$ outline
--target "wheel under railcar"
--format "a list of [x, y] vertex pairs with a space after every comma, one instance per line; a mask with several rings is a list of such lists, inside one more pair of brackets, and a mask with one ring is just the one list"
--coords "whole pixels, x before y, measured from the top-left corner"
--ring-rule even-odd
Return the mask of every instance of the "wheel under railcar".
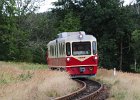
[[91, 35], [86, 35], [85, 32], [81, 31], [79, 32], [64, 32], [59, 34], [57, 39], [54, 40], [49, 42], [47, 46], [48, 47], [48, 51], [47, 56], [48, 67], [52, 69], [64, 69], [73, 77], [84, 77], [95, 76], [97, 72], [98, 63], [97, 46], [97, 41], [95, 37]]

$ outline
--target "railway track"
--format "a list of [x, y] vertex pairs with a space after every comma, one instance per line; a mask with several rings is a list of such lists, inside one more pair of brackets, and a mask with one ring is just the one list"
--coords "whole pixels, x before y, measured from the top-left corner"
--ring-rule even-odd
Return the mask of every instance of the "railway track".
[[73, 93], [66, 95], [62, 97], [55, 98], [55, 100], [103, 100], [107, 98], [103, 97], [105, 98], [98, 97], [100, 98], [97, 98], [101, 91], [102, 92], [104, 90], [104, 86], [98, 82], [92, 80], [86, 79], [81, 79], [77, 80], [74, 80], [80, 83], [82, 88], [80, 90], [76, 91]]

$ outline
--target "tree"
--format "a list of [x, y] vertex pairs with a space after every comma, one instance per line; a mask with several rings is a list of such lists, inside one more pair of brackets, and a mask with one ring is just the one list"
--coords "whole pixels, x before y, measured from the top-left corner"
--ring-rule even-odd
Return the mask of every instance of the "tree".
[[40, 8], [38, 7], [42, 4], [41, 3], [45, 1], [46, 0], [12, 0], [15, 1], [16, 6], [17, 10], [16, 14], [19, 16], [21, 16], [31, 13], [33, 13]]
[[58, 27], [58, 31], [61, 32], [66, 32], [79, 31], [80, 29], [80, 18], [74, 16], [72, 12], [71, 12], [66, 15], [65, 16], [64, 20], [60, 21], [60, 27]]
[[[23, 25], [24, 30], [26, 30], [29, 34], [30, 32], [29, 41], [29, 46], [32, 52], [33, 56], [33, 62], [42, 63], [46, 63], [46, 57], [45, 59], [46, 55], [47, 45], [48, 42], [56, 37], [58, 33], [56, 30], [57, 30], [54, 23], [56, 23], [56, 20], [55, 15], [50, 12], [44, 12], [46, 13], [32, 14], [26, 16], [28, 16], [24, 24]], [[28, 24], [28, 28], [27, 26]]]
[[11, 50], [9, 50], [13, 48], [12, 40], [14, 39], [14, 35], [13, 31], [14, 31], [16, 26], [14, 22], [15, 18], [14, 15], [15, 17], [15, 2], [12, 0], [8, 1], [2, 0], [0, 2], [0, 20], [1, 18], [0, 23], [0, 37], [1, 35], [0, 40], [0, 47], [4, 49], [1, 49], [0, 51], [0, 55], [1, 55], [0, 59], [2, 60], [6, 59], [10, 59], [9, 56], [11, 54]]
[[[130, 55], [131, 57], [131, 49], [130, 45], [131, 39], [131, 33], [133, 29], [133, 24], [130, 11], [128, 8], [123, 6], [123, 2], [120, 2], [120, 0], [73, 0], [62, 0], [55, 3], [56, 7], [56, 8], [52, 11], [56, 13], [59, 19], [63, 21], [63, 20], [67, 14], [71, 11], [72, 12], [80, 18], [80, 29], [86, 31], [86, 33], [91, 34], [97, 37], [98, 43], [99, 52], [100, 58], [100, 65], [105, 67], [108, 68], [116, 67], [121, 70], [127, 71], [131, 68], [127, 66], [130, 65], [131, 61], [131, 59], [127, 59]], [[76, 8], [79, 10], [74, 10]]]
[[[31, 61], [32, 59], [32, 55], [30, 51], [30, 49], [28, 45], [29, 37], [29, 33], [28, 35], [27, 31], [23, 30], [25, 28], [21, 27], [23, 23], [22, 24], [21, 21], [21, 16], [23, 16], [27, 15], [30, 11], [35, 11], [32, 9], [37, 8], [33, 5], [38, 1], [24, 0], [1, 0], [0, 3], [0, 36], [0, 47], [4, 49], [0, 49], [0, 60], [7, 60], [24, 61]], [[23, 18], [22, 21], [23, 22]], [[35, 3], [32, 3], [33, 2]]]
[[133, 42], [132, 45], [134, 52], [134, 61], [135, 63], [134, 64], [136, 69], [137, 65], [140, 65], [139, 60], [140, 62], [140, 30], [135, 30], [132, 34], [132, 38]]

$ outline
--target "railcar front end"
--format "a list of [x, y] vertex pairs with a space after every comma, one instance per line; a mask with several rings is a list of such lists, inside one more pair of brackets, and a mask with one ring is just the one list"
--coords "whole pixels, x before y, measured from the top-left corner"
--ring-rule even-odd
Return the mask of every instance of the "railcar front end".
[[62, 32], [64, 33], [60, 33], [58, 38], [54, 40], [49, 42], [48, 45], [48, 55], [47, 60], [49, 68], [54, 69], [65, 69], [73, 78], [76, 77], [84, 77], [95, 76], [97, 72], [98, 63], [97, 46], [97, 41], [95, 37], [91, 35], [86, 35], [85, 32]]
[[97, 72], [98, 62], [97, 48], [96, 41], [84, 41], [76, 42], [72, 41], [74, 42], [68, 43], [70, 42], [66, 43], [66, 55], [67, 53], [66, 62], [66, 71], [73, 77], [84, 77], [95, 76]]

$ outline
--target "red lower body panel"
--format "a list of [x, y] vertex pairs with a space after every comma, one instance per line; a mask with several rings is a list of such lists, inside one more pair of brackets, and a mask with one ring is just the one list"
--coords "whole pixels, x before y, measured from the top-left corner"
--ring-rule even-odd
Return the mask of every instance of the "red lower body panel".
[[94, 56], [90, 56], [90, 57], [82, 61], [79, 60], [74, 58], [75, 57], [68, 57], [69, 59], [68, 61], [67, 58], [49, 58], [48, 61], [48, 65], [51, 67], [59, 68], [62, 67], [72, 76], [77, 75], [77, 76], [84, 75], [90, 76], [92, 75], [96, 75], [97, 71], [98, 64], [98, 60], [96, 60], [95, 61]]
[[66, 66], [66, 58], [49, 58], [48, 61], [48, 65], [52, 67], [62, 67]]
[[75, 67], [66, 67], [66, 71], [71, 75], [95, 75], [97, 71], [97, 66], [83, 66], [85, 67], [81, 66], [77, 67], [79, 66]]

